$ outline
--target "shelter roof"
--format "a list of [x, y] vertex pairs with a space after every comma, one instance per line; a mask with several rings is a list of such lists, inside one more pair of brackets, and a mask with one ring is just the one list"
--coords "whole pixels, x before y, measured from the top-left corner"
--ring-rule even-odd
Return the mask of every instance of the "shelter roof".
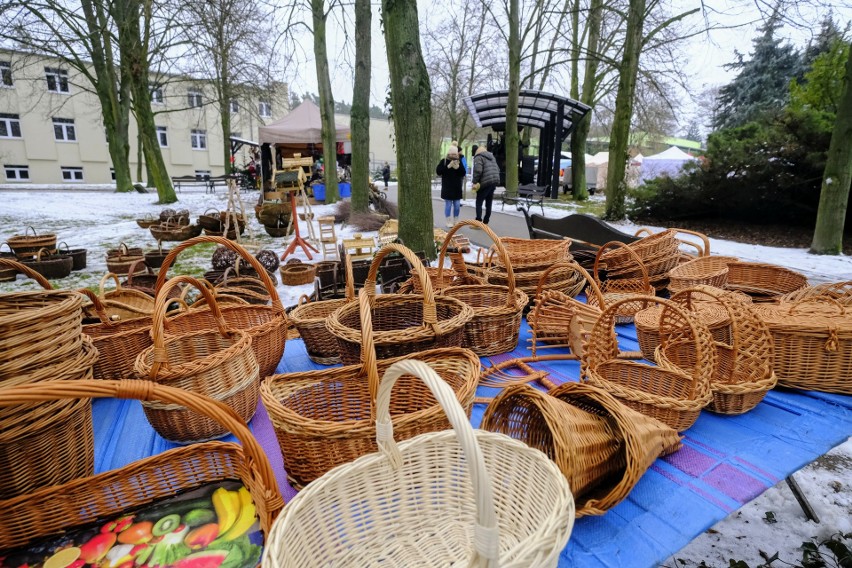
[[[322, 143], [322, 123], [319, 106], [307, 99], [282, 118], [267, 125], [259, 128], [260, 143], [285, 144], [304, 144], [311, 143], [318, 144]], [[336, 140], [340, 143], [349, 138], [351, 128], [339, 124], [335, 124]]]
[[[569, 98], [545, 92], [530, 90], [521, 90], [518, 102], [518, 124], [543, 129], [549, 121], [555, 124], [561, 119], [562, 123], [563, 135], [567, 136], [581, 119], [591, 110], [589, 106]], [[503, 90], [476, 94], [465, 98], [465, 103], [477, 126], [482, 127], [492, 126], [497, 130], [505, 129], [506, 109], [508, 101], [508, 90]], [[563, 106], [563, 117], [557, 117], [560, 102]]]

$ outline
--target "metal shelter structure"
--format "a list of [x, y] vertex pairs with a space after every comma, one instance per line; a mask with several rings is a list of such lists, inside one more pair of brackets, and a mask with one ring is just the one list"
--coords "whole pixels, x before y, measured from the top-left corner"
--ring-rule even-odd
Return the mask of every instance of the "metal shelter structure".
[[[538, 168], [536, 173], [537, 185], [550, 188], [550, 196], [557, 197], [559, 189], [559, 175], [562, 143], [591, 109], [589, 106], [569, 98], [545, 92], [530, 90], [520, 90], [518, 102], [518, 124], [522, 126], [538, 128], [540, 132], [540, 139]], [[497, 131], [505, 131], [506, 111], [509, 97], [507, 89], [471, 95], [465, 99], [465, 103], [477, 127], [491, 127]]]

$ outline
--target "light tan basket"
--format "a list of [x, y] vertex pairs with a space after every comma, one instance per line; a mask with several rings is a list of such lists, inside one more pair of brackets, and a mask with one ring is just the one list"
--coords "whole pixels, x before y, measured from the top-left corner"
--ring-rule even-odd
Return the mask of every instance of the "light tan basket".
[[690, 260], [675, 267], [669, 273], [669, 282], [668, 289], [673, 293], [698, 285], [707, 285], [719, 288], [725, 288], [728, 278], [728, 264], [739, 261], [736, 257], [716, 256], [705, 256]]
[[[731, 322], [729, 312], [716, 301], [692, 301], [692, 296], [675, 296], [670, 299], [679, 303], [695, 317], [705, 324], [716, 342], [730, 343], [731, 339], [730, 326]], [[664, 310], [662, 305], [656, 304], [637, 312], [634, 321], [638, 343], [643, 357], [651, 361], [656, 361], [656, 350], [660, 344], [660, 319]]]
[[807, 278], [802, 274], [784, 267], [764, 263], [739, 262], [729, 264], [728, 281], [726, 285], [727, 289], [743, 292], [751, 296], [754, 301], [772, 301], [778, 296], [788, 294], [807, 287], [808, 283]]
[[[616, 316], [616, 323], [632, 323], [635, 313], [645, 308], [650, 304], [642, 297], [655, 296], [656, 290], [650, 283], [642, 261], [634, 251], [622, 242], [612, 241], [601, 246], [596, 256], [592, 275], [601, 293], [600, 297], [594, 294], [587, 294], [588, 303], [602, 309], [617, 302], [620, 311]], [[601, 282], [599, 275], [602, 268], [601, 261], [608, 253], [609, 248], [617, 249], [619, 260], [622, 254], [633, 261], [633, 266], [637, 266], [641, 274], [641, 278], [627, 278], [611, 279]], [[604, 305], [597, 304], [602, 298]], [[623, 301], [627, 299], [633, 299], [630, 301]]]
[[[308, 568], [324, 566], [362, 566], [375, 565], [404, 568], [418, 566], [555, 567], [573, 528], [574, 502], [567, 483], [555, 464], [539, 451], [503, 435], [472, 429], [464, 410], [455, 399], [455, 394], [427, 364], [411, 360], [394, 363], [385, 374], [378, 393], [375, 431], [380, 451], [332, 470], [296, 496], [273, 525], [261, 564], [268, 568]], [[433, 394], [455, 430], [427, 433], [397, 444], [389, 410], [394, 384], [401, 377], [421, 379]], [[335, 531], [328, 530], [327, 521], [334, 517]]]

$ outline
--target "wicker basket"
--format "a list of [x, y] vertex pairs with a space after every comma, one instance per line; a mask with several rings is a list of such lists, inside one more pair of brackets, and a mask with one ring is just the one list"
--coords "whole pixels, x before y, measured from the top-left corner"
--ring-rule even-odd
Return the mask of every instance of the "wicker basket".
[[[28, 227], [24, 235], [16, 235], [8, 239], [7, 243], [14, 252], [17, 259], [25, 259], [34, 257], [42, 249], [46, 249], [49, 254], [55, 253], [57, 239], [55, 234], [46, 234], [38, 235], [32, 227]], [[32, 231], [32, 235], [28, 234]]]
[[[377, 362], [368, 290], [362, 288], [357, 302], [350, 303], [358, 310], [363, 343], [362, 358], [359, 364], [324, 370], [276, 375], [266, 378], [261, 387], [261, 396], [275, 428], [284, 458], [284, 464], [292, 483], [299, 487], [308, 484], [334, 467], [376, 450], [374, 437], [375, 399], [380, 374], [401, 357]], [[447, 429], [447, 420], [424, 385], [412, 380], [404, 382], [408, 388], [393, 397], [391, 411], [395, 419], [395, 427], [402, 438], [409, 438], [421, 433]], [[471, 350], [452, 347], [419, 352], [418, 358], [431, 364], [453, 390], [467, 413], [471, 410], [480, 368], [480, 361]]]
[[[247, 332], [228, 329], [214, 297], [203, 284], [188, 276], [175, 276], [158, 289], [151, 331], [154, 346], [141, 351], [134, 364], [134, 373], [158, 383], [201, 394], [226, 404], [247, 423], [256, 411], [259, 394], [259, 367], [251, 348], [251, 338]], [[220, 438], [230, 432], [218, 422], [179, 405], [143, 402], [146, 417], [154, 429], [167, 440], [182, 443], [192, 443]], [[201, 329], [197, 331], [165, 333], [165, 315], [169, 302], [168, 291], [182, 283], [192, 285], [201, 291], [218, 325], [215, 331]], [[190, 312], [190, 317], [200, 312]]]
[[694, 367], [687, 369], [680, 368], [664, 369], [618, 358], [620, 352], [614, 327], [622, 303], [631, 303], [631, 299], [620, 300], [607, 307], [593, 329], [582, 364], [583, 380], [608, 392], [633, 409], [657, 419], [678, 431], [686, 430], [696, 421], [701, 411], [712, 399], [709, 384], [716, 365], [716, 354], [710, 333], [704, 325], [680, 306], [667, 300], [649, 297], [647, 302], [665, 305], [660, 325], [663, 348], [669, 342], [692, 342], [695, 354]]
[[[118, 321], [149, 316], [153, 313], [155, 304], [154, 298], [141, 291], [123, 287], [116, 274], [108, 273], [102, 277], [99, 286], [99, 296], [106, 308], [111, 321]], [[109, 291], [105, 290], [105, 284], [111, 278], [115, 284], [115, 288]], [[92, 316], [91, 311], [87, 315]]]
[[671, 250], [673, 245], [677, 248], [676, 232], [670, 228], [658, 233], [652, 234], [621, 248], [603, 253], [602, 261], [609, 271], [617, 272], [622, 269], [636, 269], [633, 253], [643, 262], [660, 254]]
[[754, 306], [759, 316], [768, 326], [774, 341], [774, 369], [779, 385], [794, 388], [852, 395], [852, 313], [835, 299], [821, 297], [813, 297], [789, 304], [765, 304]]
[[[661, 250], [654, 254], [643, 257], [639, 257], [647, 274], [649, 279], [653, 281], [661, 281], [667, 277], [668, 272], [679, 264], [680, 260], [680, 254], [677, 241], [673, 240], [670, 246]], [[642, 269], [634, 263], [624, 263], [613, 269], [609, 268], [609, 264], [605, 260], [608, 278], [642, 278]]]
[[[155, 287], [157, 276], [148, 265], [146, 261], [136, 261], [128, 270], [126, 279], [121, 283], [122, 289], [139, 291], [153, 298], [155, 295]], [[177, 299], [180, 295], [180, 289], [172, 289], [169, 296]]]
[[[714, 301], [692, 301], [692, 295], [675, 295], [670, 299], [680, 304], [707, 327], [715, 342], [726, 343], [731, 343], [731, 321], [729, 313], [722, 305]], [[643, 357], [651, 361], [656, 361], [656, 351], [661, 342], [660, 331], [660, 322], [664, 307], [658, 303], [638, 312], [635, 316], [634, 321], [638, 343]]]
[[281, 277], [282, 284], [288, 286], [298, 286], [312, 283], [316, 275], [316, 268], [314, 265], [305, 263], [295, 263], [291, 264], [286, 264], [279, 269]]
[[106, 260], [108, 272], [119, 275], [125, 275], [133, 264], [139, 261], [144, 261], [144, 254], [141, 248], [129, 248], [121, 242], [118, 249], [112, 249], [108, 251]]
[[781, 295], [789, 294], [807, 287], [808, 283], [807, 278], [802, 274], [780, 266], [769, 264], [745, 262], [738, 262], [729, 264], [727, 289], [743, 292], [752, 297], [753, 301], [770, 301]]
[[196, 224], [192, 225], [186, 224], [181, 224], [171, 219], [156, 225], [149, 226], [149, 230], [154, 238], [159, 241], [184, 241], [199, 236], [202, 231], [202, 227]]
[[226, 269], [221, 281], [215, 286], [217, 293], [237, 297], [252, 305], [268, 305], [271, 299], [269, 292], [264, 284], [252, 270], [253, 276], [240, 276], [239, 264]]
[[165, 258], [170, 251], [162, 248], [162, 242], [158, 241], [156, 250], [145, 252], [143, 256], [146, 265], [153, 269], [160, 268]]
[[527, 385], [512, 385], [503, 390], [488, 406], [482, 420], [481, 429], [508, 435], [542, 451], [555, 462], [568, 481], [577, 504], [577, 516], [603, 514], [625, 498], [660, 453], [670, 453], [680, 447], [680, 437], [675, 431], [656, 420], [629, 409], [603, 390], [581, 383], [565, 383], [546, 394]]
[[514, 276], [511, 262], [499, 237], [486, 225], [478, 221], [468, 220], [457, 223], [449, 232], [443, 244], [438, 261], [438, 281], [442, 280], [443, 265], [452, 236], [464, 226], [476, 227], [483, 230], [492, 240], [507, 272], [508, 286], [501, 286], [490, 284], [455, 286], [450, 286], [443, 291], [443, 295], [460, 300], [472, 308], [474, 315], [464, 327], [464, 347], [470, 348], [479, 356], [490, 356], [511, 351], [517, 347], [523, 311], [529, 301], [527, 294], [515, 288]]
[[215, 208], [208, 208], [203, 214], [198, 217], [197, 223], [206, 231], [222, 231], [222, 212]]
[[[554, 464], [542, 453], [505, 436], [472, 429], [453, 392], [429, 366], [419, 361], [403, 361], [392, 366], [386, 373], [378, 393], [375, 434], [379, 441], [380, 453], [367, 456], [329, 472], [294, 498], [274, 526], [261, 564], [268, 568], [376, 565], [402, 567], [425, 566], [492, 566], [555, 567], [573, 529], [574, 503], [568, 484]], [[398, 445], [396, 439], [406, 438], [397, 416], [391, 421], [395, 382], [401, 377], [419, 377], [433, 394], [429, 398], [438, 400], [437, 410], [447, 415], [454, 430], [425, 433]], [[335, 531], [328, 531], [324, 519], [335, 518]], [[412, 381], [401, 379], [406, 386]]]
[[295, 326], [304, 342], [308, 356], [315, 363], [326, 365], [341, 363], [337, 338], [327, 329], [326, 320], [331, 314], [343, 305], [354, 300], [354, 279], [351, 260], [348, 254], [345, 258], [346, 273], [345, 298], [302, 303], [307, 297], [303, 295], [298, 306], [291, 311], [289, 315], [291, 321]]
[[[569, 250], [571, 239], [527, 239], [508, 237], [500, 237], [500, 241], [504, 248], [512, 268], [517, 271], [528, 267], [538, 270], [557, 262], [571, 260]], [[494, 260], [497, 266], [505, 266], [504, 261], [500, 256], [496, 256]]]
[[[67, 244], [67, 243], [63, 242], [58, 245], [57, 250], [61, 254], [70, 256], [72, 259], [72, 271], [77, 271], [85, 269], [87, 265], [87, 249], [70, 249]], [[64, 244], [64, 250], [60, 247]]]
[[54, 381], [0, 390], [0, 406], [5, 407], [28, 401], [51, 401], [68, 398], [89, 403], [90, 398], [121, 398], [140, 399], [149, 403], [184, 406], [221, 424], [224, 429], [234, 433], [241, 444], [214, 442], [172, 449], [111, 471], [35, 491], [29, 494], [0, 502], [4, 514], [0, 516], [0, 551], [21, 547], [31, 541], [95, 523], [138, 508], [152, 502], [171, 497], [176, 493], [223, 480], [241, 480], [251, 494], [262, 531], [267, 534], [283, 505], [273, 471], [262, 448], [242, 421], [223, 405], [194, 393], [141, 381]]
[[[717, 356], [716, 365], [710, 383], [713, 399], [708, 408], [714, 412], [725, 414], [742, 414], [752, 409], [760, 403], [767, 392], [775, 386], [776, 378], [773, 372], [773, 350], [771, 333], [758, 317], [752, 304], [741, 302], [729, 292], [705, 286], [683, 290], [671, 299], [676, 302], [690, 304], [707, 303], [707, 298], [724, 308], [728, 322], [728, 341], [714, 341]], [[660, 346], [656, 360], [662, 368], [686, 368], [694, 366], [695, 355], [692, 345], [679, 341]], [[706, 301], [696, 303], [696, 298]]]
[[153, 217], [150, 213], [146, 213], [144, 218], [140, 218], [136, 219], [136, 223], [140, 228], [147, 229], [153, 225], [160, 224], [160, 219]]
[[133, 371], [134, 362], [139, 353], [153, 345], [151, 335], [152, 318], [148, 316], [122, 321], [112, 321], [108, 313], [108, 308], [96, 294], [86, 289], [81, 289], [80, 293], [84, 294], [92, 303], [92, 308], [100, 319], [96, 322], [83, 325], [83, 333], [90, 337], [100, 356], [93, 368], [93, 379], [122, 379], [135, 378]]
[[[372, 328], [378, 359], [385, 359], [436, 348], [462, 345], [465, 326], [473, 316], [473, 310], [458, 299], [433, 294], [430, 282], [421, 263], [410, 249], [398, 244], [387, 244], [373, 258], [363, 290], [366, 290], [372, 314]], [[419, 273], [419, 278], [424, 284], [423, 294], [384, 294], [376, 297], [375, 292], [378, 268], [384, 258], [393, 251], [402, 254]], [[338, 339], [341, 359], [344, 364], [355, 364], [361, 361], [361, 335], [359, 309], [355, 303], [342, 306], [327, 319], [328, 328]]]
[[776, 298], [779, 303], [794, 303], [806, 299], [816, 297], [823, 297], [835, 300], [845, 306], [852, 305], [852, 281], [836, 282], [824, 283], [800, 289]]
[[[287, 328], [287, 317], [274, 283], [260, 262], [247, 250], [238, 244], [220, 237], [200, 236], [183, 242], [175, 247], [166, 258], [158, 274], [157, 290], [166, 282], [168, 269], [183, 250], [200, 243], [213, 243], [222, 245], [236, 252], [250, 264], [265, 285], [271, 299], [271, 305], [255, 305], [231, 304], [219, 306], [228, 328], [247, 331], [252, 339], [251, 346], [260, 367], [261, 377], [274, 373], [284, 353]], [[202, 329], [216, 329], [216, 321], [208, 308], [191, 309], [188, 314], [178, 315], [169, 322], [169, 329], [179, 333]]]
[[[642, 262], [638, 255], [625, 244], [616, 241], [612, 241], [601, 246], [597, 253], [592, 274], [601, 293], [600, 297], [594, 294], [587, 294], [588, 304], [602, 309], [617, 302], [620, 311], [616, 316], [615, 322], [621, 324], [633, 322], [635, 313], [649, 306], [647, 298], [655, 296], [656, 290], [650, 283]], [[635, 266], [639, 267], [641, 278], [608, 278], [602, 283], [599, 277], [601, 262], [607, 253], [607, 248], [615, 248], [620, 253], [631, 259]], [[602, 298], [604, 305], [597, 304]], [[629, 298], [634, 298], [630, 301], [622, 301]]]
[[737, 258], [721, 256], [703, 256], [678, 265], [669, 272], [669, 289], [673, 294], [684, 289], [700, 285], [707, 285], [725, 289], [728, 279], [728, 264], [739, 261]]
[[70, 255], [50, 255], [46, 249], [40, 249], [35, 259], [29, 260], [23, 260], [22, 263], [26, 265], [46, 278], [51, 279], [60, 279], [69, 276], [73, 267], [73, 260]]

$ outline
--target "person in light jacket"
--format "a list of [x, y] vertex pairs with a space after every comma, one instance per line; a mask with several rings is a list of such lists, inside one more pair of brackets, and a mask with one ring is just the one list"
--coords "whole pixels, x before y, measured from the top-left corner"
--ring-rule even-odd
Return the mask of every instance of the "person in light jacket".
[[[493, 196], [500, 179], [500, 172], [494, 155], [483, 147], [478, 148], [475, 154], [472, 177], [473, 187], [477, 194], [476, 199], [476, 220], [481, 221], [487, 225], [490, 219], [492, 207]], [[482, 208], [483, 202], [485, 205], [485, 214], [483, 218], [482, 214]]]
[[437, 175], [441, 177], [441, 197], [445, 203], [445, 209], [446, 227], [450, 228], [458, 222], [461, 200], [463, 195], [462, 184], [466, 174], [465, 170], [460, 161], [458, 148], [451, 145], [445, 158], [440, 161], [436, 168]]

